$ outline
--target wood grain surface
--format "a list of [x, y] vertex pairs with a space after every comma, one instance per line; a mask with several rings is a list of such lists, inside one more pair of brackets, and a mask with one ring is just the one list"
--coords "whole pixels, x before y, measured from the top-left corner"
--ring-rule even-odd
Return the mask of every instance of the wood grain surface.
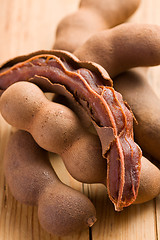
[[[62, 181], [87, 195], [93, 202], [96, 207], [98, 221], [92, 228], [63, 238], [53, 236], [45, 232], [39, 225], [37, 215], [37, 207], [33, 207], [20, 204], [12, 197], [4, 178], [3, 169], [3, 157], [6, 144], [10, 135], [13, 130], [0, 116], [0, 240], [85, 240], [89, 239], [98, 240], [108, 240], [112, 239], [121, 240], [160, 240], [160, 197], [144, 204], [129, 207], [119, 213], [115, 212], [112, 204], [109, 200], [107, 196], [105, 187], [99, 184], [92, 185], [82, 184], [72, 179], [66, 170], [60, 158], [51, 154], [51, 160], [56, 171]], [[0, 63], [17, 55], [24, 54], [41, 49], [51, 49], [54, 41], [56, 27], [59, 21], [64, 16], [74, 11], [78, 6], [79, 0], [0, 0]], [[141, 6], [130, 20], [131, 22], [160, 24], [160, 0], [142, 0]], [[154, 67], [148, 71], [148, 80], [159, 97], [160, 97], [160, 67]]]

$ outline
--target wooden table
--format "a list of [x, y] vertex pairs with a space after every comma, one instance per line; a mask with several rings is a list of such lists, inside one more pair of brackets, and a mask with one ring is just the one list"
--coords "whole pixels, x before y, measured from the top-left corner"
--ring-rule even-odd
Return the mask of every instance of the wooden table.
[[[57, 173], [63, 182], [81, 191], [85, 194], [92, 200], [96, 207], [98, 220], [91, 230], [87, 230], [80, 233], [76, 233], [70, 236], [59, 238], [45, 232], [39, 225], [37, 217], [37, 207], [33, 207], [20, 204], [11, 195], [5, 180], [3, 172], [3, 160], [4, 150], [10, 134], [12, 130], [10, 126], [0, 117], [0, 206], [0, 240], [62, 240], [85, 240], [89, 239], [98, 240], [107, 240], [111, 239], [122, 240], [156, 240], [160, 239], [160, 197], [141, 205], [132, 206], [119, 213], [115, 212], [112, 203], [107, 199], [106, 190], [102, 185], [93, 185], [81, 184], [71, 178], [67, 172], [60, 158], [58, 157], [52, 161]], [[53, 45], [56, 27], [59, 20], [77, 8], [79, 0], [0, 0], [0, 63], [14, 56], [27, 53], [41, 49], [50, 49]], [[160, 0], [143, 0], [137, 13], [130, 20], [140, 23], [151, 23], [160, 24]], [[160, 67], [156, 67], [149, 70], [148, 75], [148, 79], [157, 94], [160, 95]]]

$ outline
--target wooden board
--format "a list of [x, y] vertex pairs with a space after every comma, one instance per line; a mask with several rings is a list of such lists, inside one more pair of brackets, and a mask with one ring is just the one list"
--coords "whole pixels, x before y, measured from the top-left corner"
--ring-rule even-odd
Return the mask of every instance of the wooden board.
[[[83, 185], [72, 179], [66, 171], [62, 162], [58, 157], [54, 158], [53, 164], [57, 173], [65, 183], [83, 192], [90, 197], [96, 207], [98, 220], [92, 229], [61, 238], [56, 237], [45, 232], [39, 225], [37, 215], [37, 207], [26, 206], [19, 203], [12, 197], [4, 178], [3, 169], [3, 157], [6, 144], [12, 130], [10, 126], [0, 117], [0, 240], [59, 240], [85, 240], [90, 239], [97, 240], [107, 240], [111, 239], [122, 240], [131, 239], [142, 240], [160, 240], [160, 197], [142, 205], [132, 206], [119, 213], [115, 212], [112, 204], [107, 197], [105, 188], [101, 185]], [[56, 27], [59, 20], [77, 8], [79, 0], [0, 0], [0, 63], [8, 59], [17, 55], [24, 54], [41, 49], [51, 49], [54, 41]], [[143, 0], [139, 9], [130, 21], [141, 23], [151, 23], [160, 24], [160, 0]], [[160, 95], [160, 67], [154, 67], [148, 71], [148, 80], [159, 97]]]

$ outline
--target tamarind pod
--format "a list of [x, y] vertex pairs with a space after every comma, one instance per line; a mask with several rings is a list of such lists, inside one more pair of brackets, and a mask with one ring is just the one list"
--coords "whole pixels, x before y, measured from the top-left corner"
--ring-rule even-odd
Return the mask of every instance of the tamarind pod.
[[154, 92], [152, 88], [148, 82], [146, 78], [146, 74], [145, 74], [139, 69], [134, 69], [134, 70], [123, 73], [115, 78], [114, 79], [114, 85], [117, 90], [122, 94], [124, 98], [129, 104], [134, 114], [138, 124], [134, 123], [134, 130], [136, 142], [140, 145], [144, 153], [155, 158], [160, 161], [160, 154], [159, 150], [160, 140], [160, 120], [159, 122], [160, 108], [159, 99]]
[[135, 12], [139, 5], [140, 0], [129, 0], [131, 1], [123, 0], [124, 1], [115, 0], [109, 1], [111, 0], [81, 0], [79, 5], [79, 9], [73, 13], [63, 18], [58, 25], [56, 33], [56, 37], [55, 42], [53, 48], [55, 49], [66, 50], [70, 52], [74, 51], [81, 45], [90, 37], [98, 31], [104, 30], [104, 29], [113, 27], [124, 22]]
[[112, 78], [125, 71], [129, 69], [134, 67], [147, 66], [155, 66], [160, 64], [160, 26], [156, 25], [148, 24], [125, 23], [105, 31], [102, 31], [94, 35], [75, 51], [74, 53], [80, 60], [85, 61], [92, 61], [97, 63], [104, 67]]
[[[54, 103], [48, 100], [36, 85], [26, 82], [19, 82], [18, 87], [16, 84], [16, 89], [11, 92], [7, 98], [7, 103], [11, 100], [13, 104], [7, 104], [8, 112], [7, 120], [12, 122], [12, 124], [18, 128], [29, 131], [40, 146], [51, 152], [57, 153], [61, 156], [66, 167], [69, 171], [71, 175], [79, 181], [83, 182], [92, 183], [106, 180], [106, 161], [102, 158], [101, 149], [101, 145], [99, 139], [89, 132], [84, 130], [77, 116], [68, 108], [62, 105]], [[21, 91], [25, 87], [25, 92]], [[90, 169], [90, 174], [88, 174], [88, 169]], [[70, 162], [74, 163], [71, 166]], [[85, 166], [83, 163], [85, 160]]]
[[72, 233], [73, 231], [80, 230], [94, 224], [96, 220], [96, 214], [94, 206], [86, 196], [79, 192], [67, 186], [60, 181], [50, 163], [47, 152], [39, 147], [35, 142], [29, 133], [19, 130], [11, 136], [5, 152], [5, 159], [4, 167], [6, 180], [13, 195], [16, 199], [22, 203], [38, 206], [38, 216], [41, 226], [47, 231], [53, 234], [60, 235], [66, 235]]
[[[122, 96], [111, 87], [111, 81], [104, 76], [108, 75], [100, 68], [92, 63], [86, 63], [80, 62], [69, 54], [61, 52], [55, 52], [62, 55], [61, 59], [54, 55], [38, 55], [16, 65], [5, 71], [1, 72], [0, 77], [0, 86], [3, 90], [5, 88], [14, 82], [21, 80], [29, 80], [31, 77], [33, 82], [36, 79], [45, 81], [46, 85], [50, 85], [49, 89], [51, 90], [53, 84], [57, 83], [64, 86], [86, 110], [91, 118], [96, 128], [101, 141], [103, 155], [108, 161], [107, 167], [108, 175], [107, 184], [110, 199], [111, 199], [115, 206], [116, 210], [122, 210], [124, 206], [130, 205], [136, 198], [138, 191], [140, 168], [141, 151], [133, 139], [133, 118], [132, 114], [123, 101]], [[13, 116], [8, 120], [3, 99], [7, 99], [3, 93], [1, 103], [1, 110], [2, 114], [10, 124], [17, 124], [13, 117]], [[115, 169], [110, 167], [111, 162], [117, 167], [116, 175], [114, 175]], [[117, 182], [116, 186], [111, 179], [113, 175]], [[102, 70], [104, 74], [99, 77], [96, 72], [100, 73]], [[103, 85], [106, 79], [109, 85]], [[8, 113], [14, 106], [10, 107], [10, 110], [6, 108]], [[128, 170], [124, 167], [131, 165]], [[129, 187], [130, 195], [128, 193], [127, 186]], [[93, 66], [97, 70], [93, 72]], [[125, 164], [128, 160], [131, 164]], [[132, 160], [127, 159], [129, 155]], [[87, 66], [89, 68], [84, 68], [83, 66]], [[88, 70], [92, 67], [92, 71]], [[114, 147], [114, 151], [110, 150]], [[35, 76], [37, 75], [42, 76], [42, 77]]]

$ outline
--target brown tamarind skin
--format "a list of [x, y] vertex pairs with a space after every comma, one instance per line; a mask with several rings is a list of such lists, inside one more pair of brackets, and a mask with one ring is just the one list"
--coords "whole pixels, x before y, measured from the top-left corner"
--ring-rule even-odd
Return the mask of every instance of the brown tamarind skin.
[[95, 62], [99, 64], [106, 69], [109, 74], [111, 78], [115, 77], [119, 74], [129, 69], [134, 67], [147, 66], [155, 66], [160, 64], [160, 26], [156, 25], [148, 24], [141, 24], [125, 23], [111, 29], [102, 31], [94, 35], [89, 39], [81, 46], [75, 50], [74, 54], [82, 61], [90, 61]]
[[140, 0], [129, 0], [131, 1], [123, 0], [124, 1], [115, 0], [109, 1], [111, 0], [81, 0], [80, 2], [79, 9], [75, 12], [63, 18], [57, 27], [56, 38], [53, 48], [55, 49], [66, 50], [73, 53], [76, 49], [80, 46], [90, 37], [98, 31], [104, 30], [104, 29], [113, 27], [124, 22], [135, 12], [139, 5]]
[[159, 119], [160, 113], [160, 101], [159, 99], [153, 90], [150, 84], [148, 83], [146, 75], [143, 71], [139, 69], [134, 69], [136, 70], [129, 71], [121, 74], [114, 79], [114, 87], [122, 94], [124, 98], [129, 104], [134, 114], [138, 124], [134, 123], [134, 129], [136, 142], [140, 145], [143, 150], [143, 152], [152, 157], [160, 161], [160, 153], [159, 149], [160, 143], [160, 123]]
[[37, 145], [30, 134], [24, 131], [19, 130], [11, 136], [5, 152], [4, 165], [5, 176], [11, 192], [16, 199], [22, 203], [38, 206], [38, 216], [41, 226], [50, 233], [60, 236], [70, 234], [75, 231], [80, 231], [85, 228], [92, 226], [96, 220], [96, 214], [94, 206], [86, 196], [79, 192], [67, 186], [60, 181], [49, 162], [48, 153]]

